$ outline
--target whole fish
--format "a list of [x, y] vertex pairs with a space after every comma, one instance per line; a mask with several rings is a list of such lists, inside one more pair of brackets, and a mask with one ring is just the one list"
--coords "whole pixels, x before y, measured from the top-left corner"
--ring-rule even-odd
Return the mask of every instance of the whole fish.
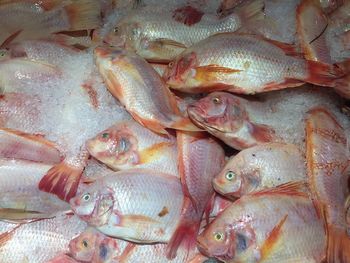
[[[59, 77], [51, 78], [44, 82], [39, 79], [21, 83], [11, 86], [11, 90], [1, 95], [0, 100], [0, 120], [2, 127], [12, 130], [12, 134], [20, 134], [21, 144], [28, 146], [26, 150], [30, 152], [30, 145], [33, 145], [32, 150], [37, 151], [37, 145], [43, 144], [43, 137], [51, 142], [50, 148], [55, 153], [59, 150], [59, 162], [55, 164], [39, 182], [39, 189], [48, 192], [55, 194], [64, 200], [68, 200], [75, 195], [81, 175], [85, 165], [88, 154], [85, 148], [85, 142], [99, 131], [109, 127], [120, 119], [129, 119], [128, 115], [106, 89], [93, 64], [91, 51], [78, 52], [58, 45], [51, 46], [46, 41], [41, 50], [40, 61], [51, 63], [62, 71]], [[29, 57], [35, 44], [26, 45], [26, 52]], [[14, 74], [21, 75], [21, 67]], [[56, 54], [60, 58], [53, 59]], [[64, 159], [60, 160], [62, 155]]]
[[350, 262], [350, 253], [348, 249], [350, 244], [349, 225], [347, 220], [346, 201], [350, 192], [348, 187], [349, 177], [350, 158], [349, 149], [349, 142], [347, 138], [347, 134], [335, 117], [325, 108], [314, 108], [309, 113], [306, 120], [306, 143], [308, 172], [310, 176], [310, 184], [311, 190], [321, 212], [324, 215], [327, 228], [328, 240], [327, 262]]
[[93, 138], [86, 142], [87, 149], [91, 155], [114, 170], [124, 170], [132, 168], [147, 168], [175, 175], [178, 175], [177, 162], [177, 156], [176, 139], [173, 137], [162, 136], [151, 131], [139, 124], [133, 120], [120, 122], [99, 133]]
[[[197, 239], [200, 251], [204, 252], [208, 255], [213, 256], [226, 262], [320, 262], [325, 258], [326, 242], [326, 234], [322, 219], [317, 213], [312, 202], [306, 194], [300, 191], [304, 187], [298, 187], [299, 183], [295, 183], [269, 189], [249, 195], [245, 195], [227, 208], [213, 220]], [[288, 249], [284, 246], [288, 243]]]
[[0, 219], [15, 220], [50, 217], [58, 211], [65, 211], [69, 210], [69, 205], [56, 197], [56, 196], [39, 190], [38, 184], [43, 176], [54, 166], [40, 163], [21, 160], [5, 159], [0, 159]]
[[268, 188], [274, 187], [285, 183], [298, 181], [307, 180], [305, 162], [305, 158], [302, 152], [294, 144], [272, 143], [267, 143], [243, 150], [229, 160], [224, 168], [213, 180], [213, 185], [216, 191], [226, 196], [240, 197], [246, 194]]
[[168, 244], [168, 254], [169, 258], [174, 258], [176, 254], [176, 250], [185, 243], [188, 250], [192, 250], [195, 246], [195, 239], [198, 233], [204, 212], [206, 212], [208, 218], [210, 211], [207, 209], [210, 208], [209, 203], [214, 193], [211, 181], [214, 177], [223, 167], [225, 160], [225, 154], [223, 149], [215, 140], [206, 137], [205, 133], [194, 133], [177, 131], [177, 135], [179, 171], [184, 194], [191, 200], [192, 205], [195, 209], [195, 213], [185, 213], [182, 218], [182, 222], [177, 228]]
[[256, 0], [246, 5], [236, 12], [224, 18], [219, 18], [213, 14], [205, 14], [200, 10], [190, 5], [181, 6], [175, 9], [170, 9], [160, 6], [156, 7], [152, 6], [146, 7], [132, 11], [119, 21], [111, 32], [106, 38], [107, 43], [122, 46], [134, 51], [141, 56], [150, 61], [159, 62], [168, 62], [188, 47], [216, 33], [223, 32], [231, 32], [235, 31], [245, 24], [262, 18], [263, 15], [262, 10], [264, 5], [262, 0]]
[[[62, 215], [58, 214], [55, 218], [36, 221], [25, 224], [12, 224], [0, 222], [1, 243], [0, 256], [2, 262], [11, 263], [25, 262], [32, 263], [44, 263], [50, 260], [58, 254], [68, 252], [68, 246], [71, 239], [81, 233], [86, 227], [86, 223], [82, 221], [77, 217], [73, 215]], [[24, 239], [28, 242], [23, 242]]]
[[106, 235], [140, 243], [168, 242], [179, 223], [182, 211], [186, 206], [179, 179], [175, 176], [145, 169], [129, 169], [129, 170], [113, 173], [98, 180], [90, 184], [79, 194], [70, 201], [71, 206], [75, 214], [93, 226]]
[[42, 0], [44, 1], [32, 0], [27, 1], [21, 0], [12, 1], [6, 0], [0, 2], [0, 25], [2, 29], [0, 36], [0, 43], [4, 43], [15, 40], [31, 39], [45, 37], [53, 33], [64, 31], [68, 31], [90, 29], [96, 28], [100, 23], [100, 6], [97, 1], [89, 0], [64, 1], [58, 0]]
[[230, 91], [235, 93], [250, 94], [299, 86], [307, 82], [321, 86], [334, 86], [334, 81], [344, 75], [343, 71], [335, 66], [313, 61], [309, 61], [300, 57], [293, 46], [261, 37], [252, 35], [232, 33], [221, 33], [210, 37], [190, 47], [180, 54], [168, 67], [163, 76], [168, 85], [174, 89], [189, 93], [197, 93], [224, 90]]
[[184, 250], [178, 252], [177, 257], [169, 261], [166, 257], [166, 244], [142, 245], [132, 243], [122, 240], [109, 237], [97, 231], [92, 228], [88, 228], [78, 236], [71, 240], [69, 246], [71, 255], [80, 262], [109, 263], [115, 262], [113, 263], [121, 262], [119, 263], [134, 262], [136, 263], [147, 262], [161, 263], [166, 262], [187, 262], [187, 258], [192, 258], [196, 251], [191, 251], [188, 256], [188, 252]]
[[321, 88], [306, 87], [301, 89], [285, 90], [270, 92], [260, 96], [258, 100], [246, 99], [229, 93], [221, 92], [214, 92], [192, 104], [188, 108], [188, 112], [189, 116], [197, 125], [223, 141], [228, 145], [236, 149], [243, 149], [267, 142], [277, 142], [292, 143], [303, 148], [305, 135], [303, 127], [305, 114], [310, 109], [319, 105], [324, 105], [330, 108], [337, 115], [347, 128], [349, 128], [349, 121], [345, 116], [339, 113], [339, 98], [333, 93]]
[[95, 49], [95, 58], [97, 66], [109, 90], [125, 107], [128, 112], [132, 115], [134, 119], [147, 128], [157, 133], [167, 134], [166, 128], [171, 128], [183, 130], [199, 130], [188, 118], [181, 116], [177, 104], [175, 97], [168, 88], [156, 71], [143, 59], [137, 55], [128, 51], [119, 49], [113, 49], [105, 47], [99, 47]]

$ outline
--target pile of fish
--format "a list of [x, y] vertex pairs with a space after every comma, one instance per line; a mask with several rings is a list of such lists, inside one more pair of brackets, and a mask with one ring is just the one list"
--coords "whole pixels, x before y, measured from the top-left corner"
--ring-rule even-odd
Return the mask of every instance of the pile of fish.
[[293, 0], [287, 1], [265, 0], [162, 0], [0, 0], [0, 263], [65, 263], [78, 262], [107, 263], [176, 262], [199, 263], [211, 262], [350, 263], [350, 30], [350, 0]]

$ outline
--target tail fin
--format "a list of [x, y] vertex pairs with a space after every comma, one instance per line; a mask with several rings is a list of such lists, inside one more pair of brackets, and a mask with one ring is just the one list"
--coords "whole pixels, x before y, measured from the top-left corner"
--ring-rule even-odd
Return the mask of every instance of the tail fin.
[[83, 167], [79, 168], [68, 165], [64, 161], [52, 167], [42, 179], [39, 183], [39, 189], [43, 191], [51, 193], [57, 195], [61, 199], [65, 201], [69, 201], [73, 197], [75, 196], [83, 170]]
[[257, 21], [264, 19], [265, 13], [264, 15], [263, 9], [264, 11], [264, 1], [262, 0], [253, 0], [255, 1], [250, 1], [250, 3], [246, 4], [239, 8], [237, 12], [233, 13], [239, 16], [241, 21], [241, 25], [247, 26], [245, 25], [249, 24], [251, 25], [253, 24]]
[[70, 26], [69, 30], [79, 30], [92, 29], [96, 28], [100, 25], [101, 21], [101, 17], [100, 16], [101, 12], [101, 8], [99, 2], [94, 0], [76, 0], [68, 5], [64, 7], [67, 13], [70, 22]]
[[334, 87], [336, 84], [336, 80], [340, 79], [340, 78], [345, 76], [344, 72], [341, 68], [336, 65], [332, 65], [314, 61], [307, 61], [308, 72], [308, 76], [306, 80], [305, 81], [316, 85]]
[[350, 237], [346, 232], [344, 229], [337, 228], [333, 226], [328, 226], [328, 235], [327, 256], [327, 262], [330, 263], [349, 263], [350, 261]]

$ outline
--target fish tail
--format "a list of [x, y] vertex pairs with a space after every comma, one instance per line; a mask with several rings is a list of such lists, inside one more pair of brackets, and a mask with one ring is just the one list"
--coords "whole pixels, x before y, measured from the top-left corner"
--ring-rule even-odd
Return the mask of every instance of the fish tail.
[[307, 63], [307, 68], [308, 76], [305, 81], [316, 85], [333, 87], [336, 85], [336, 81], [341, 78], [344, 77], [345, 73], [344, 72], [339, 66], [335, 65], [327, 64], [315, 61], [312, 61], [308, 60]]
[[254, 24], [254, 22], [260, 21], [260, 20], [264, 19], [264, 11], [263, 13], [264, 7], [264, 1], [262, 0], [258, 0], [254, 1], [251, 1], [247, 4], [243, 5], [242, 7], [238, 9], [237, 13], [234, 15], [238, 15], [241, 21], [241, 25]]
[[61, 200], [69, 201], [76, 194], [80, 179], [82, 175], [83, 168], [72, 167], [63, 161], [60, 163], [53, 166], [41, 180], [39, 183], [39, 190], [47, 192], [57, 195]]
[[99, 26], [101, 22], [101, 9], [99, 1], [91, 0], [76, 0], [68, 5], [64, 6], [64, 8], [68, 17], [70, 26], [69, 30], [80, 30], [93, 29]]
[[343, 229], [338, 228], [333, 226], [328, 226], [327, 232], [328, 230], [327, 258], [327, 262], [330, 263], [349, 263], [350, 261], [350, 235]]

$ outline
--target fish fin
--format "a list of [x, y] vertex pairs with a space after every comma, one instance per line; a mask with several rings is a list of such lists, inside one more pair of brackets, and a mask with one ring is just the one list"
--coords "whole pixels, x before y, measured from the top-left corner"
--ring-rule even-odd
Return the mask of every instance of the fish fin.
[[123, 215], [121, 218], [121, 224], [123, 224], [128, 225], [130, 221], [131, 223], [136, 221], [140, 222], [144, 222], [148, 224], [157, 224], [160, 222], [150, 217], [142, 215]]
[[327, 45], [324, 33], [328, 26], [328, 19], [321, 6], [319, 1], [309, 0], [303, 0], [297, 8], [297, 30], [302, 50], [306, 59], [309, 60], [321, 61], [327, 63], [331, 63], [330, 51]]
[[277, 186], [273, 188], [270, 188], [255, 192], [250, 195], [255, 196], [259, 196], [267, 194], [269, 195], [272, 194], [278, 194], [294, 196], [307, 197], [309, 197], [307, 193], [306, 192], [307, 186], [308, 188], [307, 182], [303, 181], [298, 181], [294, 182], [290, 182]]
[[294, 79], [286, 78], [283, 82], [279, 83], [275, 82], [268, 83], [263, 86], [263, 91], [265, 92], [270, 91], [283, 89], [285, 88], [298, 87], [306, 83], [303, 81]]
[[340, 66], [327, 64], [315, 61], [312, 61], [308, 60], [307, 63], [307, 68], [308, 76], [305, 81], [316, 85], [334, 87], [336, 84], [336, 80], [340, 79], [340, 78], [345, 76], [345, 75], [344, 71], [339, 67]]
[[327, 225], [327, 234], [328, 238], [327, 245], [327, 262], [336, 263], [341, 263], [350, 262], [350, 238], [349, 234], [347, 234], [345, 229], [341, 229], [331, 225]]
[[204, 210], [205, 219], [207, 224], [209, 224], [209, 222], [210, 214], [214, 207], [215, 201], [216, 193], [214, 192], [208, 201]]
[[189, 5], [182, 7], [180, 7], [173, 11], [173, 13], [172, 17], [173, 17], [175, 21], [182, 23], [188, 26], [191, 26], [199, 22], [204, 14], [203, 12]]
[[101, 8], [98, 1], [92, 0], [76, 0], [67, 5], [63, 7], [67, 13], [69, 19], [70, 25], [69, 30], [79, 30], [92, 29], [96, 28], [100, 26], [101, 20], [100, 13], [101, 15]]
[[9, 241], [13, 236], [16, 230], [21, 226], [23, 225], [21, 224], [19, 224], [13, 228], [12, 229], [0, 234], [0, 248], [4, 246]]
[[4, 40], [0, 47], [0, 49], [5, 48], [11, 43], [12, 43], [17, 36], [23, 31], [21, 30], [19, 30], [17, 31], [12, 34], [7, 38]]
[[186, 45], [180, 42], [175, 41], [170, 39], [163, 38], [159, 38], [151, 41], [149, 41], [149, 44], [154, 46], [157, 47], [171, 46], [186, 49], [187, 47]]
[[117, 256], [116, 260], [118, 260], [115, 262], [126, 263], [128, 262], [128, 258], [136, 246], [136, 244], [134, 243], [129, 242], [125, 248], [124, 249], [120, 256]]
[[51, 163], [57, 163], [61, 161], [61, 156], [59, 151], [54, 143], [43, 138], [43, 136], [39, 135], [30, 134], [17, 130], [5, 128], [0, 128], [0, 155], [7, 158], [13, 158], [24, 159], [34, 161], [44, 162]]
[[180, 116], [173, 122], [172, 123], [169, 128], [176, 129], [176, 130], [189, 131], [197, 132], [198, 131], [203, 131], [203, 129], [195, 125], [189, 118], [185, 117], [180, 117]]
[[158, 121], [154, 120], [147, 120], [142, 118], [138, 115], [132, 112], [129, 112], [135, 120], [143, 126], [147, 128], [156, 133], [161, 134], [167, 135], [169, 134], [166, 129], [167, 128]]
[[343, 78], [339, 79], [335, 81], [335, 85], [334, 88], [337, 93], [341, 96], [347, 99], [350, 99], [350, 75], [349, 73]]
[[254, 0], [256, 1], [251, 1], [247, 4], [240, 6], [242, 7], [237, 8], [237, 12], [234, 12], [233, 15], [237, 15], [240, 17], [241, 23], [241, 24], [245, 26], [248, 24], [253, 24], [263, 19], [264, 19], [265, 15], [263, 11], [265, 6], [264, 1], [262, 0]]
[[226, 74], [232, 74], [241, 72], [242, 70], [234, 69], [220, 66], [215, 64], [210, 64], [212, 65], [200, 66], [195, 68], [196, 72], [195, 77], [197, 80], [204, 81], [212, 81], [217, 79]]
[[23, 209], [11, 208], [0, 208], [0, 220], [4, 220], [13, 222], [18, 223], [25, 223], [29, 221], [27, 220], [40, 219], [46, 219], [51, 218], [54, 216], [37, 211], [32, 211]]
[[73, 167], [63, 161], [62, 162], [53, 166], [41, 180], [39, 183], [39, 190], [47, 192], [57, 195], [61, 200], [69, 201], [76, 194], [80, 179], [82, 174], [83, 168]]
[[280, 220], [276, 226], [271, 230], [266, 239], [262, 245], [260, 250], [261, 252], [261, 257], [259, 262], [261, 262], [263, 261], [270, 256], [275, 246], [279, 240], [281, 235], [281, 231], [283, 226], [287, 219], [288, 215], [287, 213], [281, 220]]
[[274, 129], [273, 129], [267, 125], [260, 124], [250, 123], [249, 127], [249, 131], [252, 136], [259, 142], [271, 142], [276, 138]]
[[163, 151], [169, 148], [174, 146], [174, 143], [170, 142], [161, 142], [156, 144], [155, 144], [141, 151], [139, 155], [140, 157], [140, 163], [149, 163], [156, 159], [161, 155], [163, 155]]

